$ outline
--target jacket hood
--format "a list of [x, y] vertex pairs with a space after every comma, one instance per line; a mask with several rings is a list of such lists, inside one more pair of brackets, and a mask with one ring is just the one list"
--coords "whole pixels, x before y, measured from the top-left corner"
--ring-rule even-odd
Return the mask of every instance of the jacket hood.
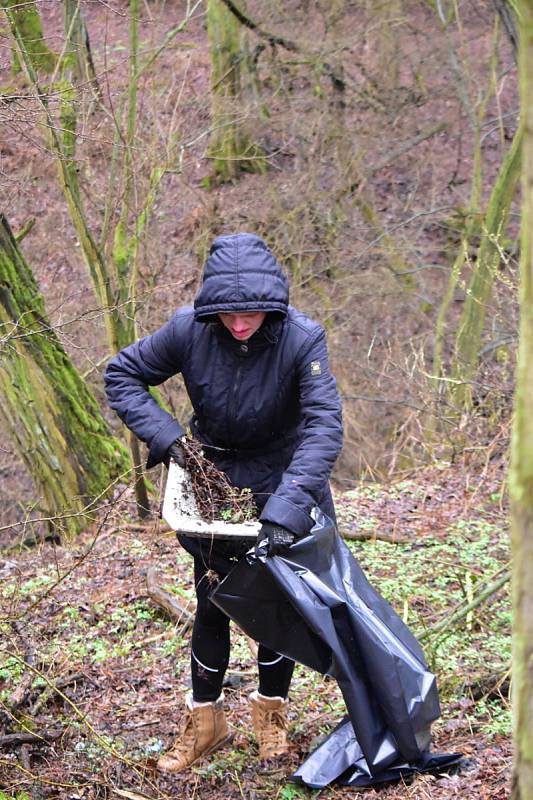
[[248, 311], [276, 312], [284, 317], [287, 313], [289, 299], [288, 280], [272, 253], [262, 239], [255, 235], [245, 233], [217, 237], [211, 247], [209, 256], [205, 265], [202, 286], [194, 302], [195, 319], [204, 322], [212, 321], [218, 313], [244, 313]]

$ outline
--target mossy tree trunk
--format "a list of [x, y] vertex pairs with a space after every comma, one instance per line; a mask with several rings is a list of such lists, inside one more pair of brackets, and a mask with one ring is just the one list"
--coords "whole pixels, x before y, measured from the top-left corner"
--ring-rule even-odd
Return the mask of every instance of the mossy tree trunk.
[[509, 482], [512, 512], [513, 585], [514, 626], [513, 631], [513, 722], [515, 751], [514, 774], [512, 796], [513, 800], [531, 800], [533, 796], [533, 243], [532, 238], [533, 216], [533, 0], [521, 0], [519, 19], [520, 38], [519, 53], [519, 65], [522, 121], [524, 134], [523, 147], [522, 188], [523, 207], [521, 229], [521, 242], [520, 331], [510, 478]]
[[[135, 183], [133, 154], [137, 109], [139, 0], [130, 0], [130, 79], [127, 92], [125, 133], [117, 125], [115, 151], [119, 156], [114, 160], [110, 184], [120, 183], [120, 200], [118, 204], [118, 219], [114, 228], [110, 227], [116, 211], [116, 186], [112, 185], [109, 204], [104, 217], [103, 231], [99, 242], [89, 226], [82, 199], [79, 165], [76, 154], [79, 92], [72, 82], [73, 72], [72, 58], [66, 58], [63, 63], [59, 125], [55, 120], [40, 86], [24, 42], [12, 27], [20, 58], [30, 82], [42, 106], [50, 136], [49, 147], [56, 156], [59, 180], [90, 276], [97, 299], [104, 312], [107, 337], [110, 351], [114, 354], [136, 338], [136, 302], [137, 252], [161, 181], [165, 173], [165, 167], [155, 167], [152, 171], [144, 203], [138, 211], [134, 207], [134, 199], [138, 192]], [[139, 514], [144, 517], [149, 511], [148, 493], [143, 475], [141, 452], [138, 439], [127, 432], [135, 473], [135, 488]], [[69, 40], [75, 29], [75, 16], [66, 14], [66, 53], [73, 54], [77, 43]], [[107, 255], [105, 245], [108, 238], [112, 243], [111, 252]], [[117, 181], [117, 172], [122, 178]]]
[[[57, 62], [57, 55], [50, 50], [44, 39], [42, 23], [37, 6], [35, 2], [22, 2], [18, 0], [7, 0], [3, 7], [9, 11], [8, 18], [12, 32], [15, 28], [18, 36], [24, 42], [35, 72], [53, 73]], [[13, 70], [16, 74], [21, 71], [22, 67], [16, 48], [13, 48]]]
[[227, 8], [221, 0], [208, 0], [207, 13], [207, 25], [210, 49], [211, 65], [212, 111], [212, 129], [209, 148], [209, 155], [213, 160], [213, 169], [216, 179], [222, 182], [235, 180], [242, 171], [265, 173], [267, 164], [260, 150], [247, 133], [247, 113], [244, 105], [242, 87], [247, 61], [241, 45], [241, 26], [235, 15]]
[[[61, 121], [62, 139], [59, 143], [58, 160], [60, 180], [69, 206], [71, 217], [79, 237], [98, 300], [106, 312], [108, 342], [111, 352], [116, 352], [131, 343], [136, 337], [136, 317], [137, 251], [150, 209], [155, 199], [155, 190], [165, 171], [160, 169], [153, 172], [145, 206], [137, 215], [132, 207], [135, 185], [133, 154], [137, 113], [139, 0], [130, 0], [130, 30], [129, 79], [127, 95], [125, 132], [117, 131], [117, 144], [122, 154], [122, 187], [118, 221], [114, 230], [112, 252], [106, 259], [103, 248], [97, 244], [87, 225], [86, 217], [81, 201], [80, 182], [76, 154], [77, 105], [75, 92], [63, 91]], [[135, 476], [135, 490], [139, 515], [144, 518], [149, 512], [149, 498], [143, 472], [141, 451], [138, 439], [128, 430], [127, 435]], [[75, 27], [71, 24], [66, 33], [69, 37]], [[73, 41], [71, 50], [77, 45]]]
[[470, 197], [466, 212], [459, 248], [452, 265], [447, 285], [440, 304], [435, 330], [435, 340], [433, 356], [433, 375], [435, 376], [437, 389], [442, 392], [442, 385], [441, 378], [445, 375], [444, 356], [444, 347], [446, 337], [449, 311], [465, 265], [468, 260], [469, 249], [473, 238], [479, 235], [481, 222], [480, 201], [482, 190], [481, 148], [481, 119], [485, 105], [485, 103], [478, 118], [478, 122], [474, 127], [474, 153]]
[[[123, 103], [119, 100], [116, 107], [124, 112], [125, 124], [120, 124], [121, 111], [117, 115], [116, 134], [109, 176], [108, 198], [104, 211], [102, 228], [97, 235], [89, 224], [83, 202], [84, 195], [82, 162], [77, 158], [79, 108], [84, 86], [79, 84], [81, 66], [76, 66], [75, 58], [85, 46], [83, 39], [87, 32], [80, 14], [79, 0], [64, 0], [65, 44], [61, 70], [59, 115], [49, 103], [47, 93], [41, 89], [37, 73], [24, 39], [14, 22], [13, 9], [6, 10], [19, 58], [35, 96], [42, 108], [45, 129], [49, 132], [48, 148], [55, 155], [59, 180], [98, 302], [104, 312], [107, 338], [110, 352], [114, 354], [136, 338], [138, 251], [162, 181], [168, 169], [175, 171], [177, 144], [166, 152], [164, 164], [152, 166], [148, 181], [139, 181], [138, 155], [141, 149], [136, 139], [137, 89], [140, 76], [150, 67], [158, 56], [188, 24], [202, 1], [198, 0], [190, 5], [183, 20], [167, 33], [161, 45], [140, 65], [138, 59], [140, 0], [129, 0], [130, 29], [129, 82]], [[138, 439], [127, 432], [135, 471], [135, 489], [140, 516], [148, 514], [148, 496], [143, 474], [142, 461]], [[85, 69], [89, 52], [88, 48], [84, 55]]]
[[[495, 88], [492, 82], [482, 94], [468, 92], [468, 75], [461, 66], [461, 59], [450, 34], [450, 23], [457, 9], [438, 4], [436, 8], [437, 16], [447, 43], [451, 72], [457, 92], [466, 116], [470, 120], [474, 139], [474, 156], [471, 195], [464, 215], [465, 219], [460, 242], [441, 303], [435, 328], [435, 340], [433, 358], [433, 373], [438, 394], [446, 392], [459, 411], [471, 402], [471, 387], [467, 384], [475, 377], [486, 312], [486, 305], [490, 300], [495, 275], [501, 263], [501, 247], [509, 213], [509, 209], [518, 182], [520, 166], [520, 131], [516, 136], [500, 167], [486, 210], [481, 209], [482, 186], [482, 157], [481, 138], [489, 104], [493, 99]], [[455, 292], [462, 280], [468, 281], [463, 312], [451, 348], [453, 352], [449, 370], [445, 357], [445, 346], [448, 336], [448, 319]], [[497, 69], [499, 46], [498, 29], [496, 25], [491, 59], [493, 71]], [[473, 239], [479, 239], [475, 260], [470, 260]], [[443, 383], [442, 378], [451, 375], [456, 383]]]
[[[137, 116], [139, 21], [139, 0], [130, 0], [130, 30], [129, 77], [125, 133], [123, 141], [123, 176], [122, 199], [119, 218], [114, 231], [112, 254], [108, 266], [111, 281], [114, 288], [115, 302], [120, 312], [120, 323], [116, 329], [117, 350], [122, 349], [137, 338], [137, 297], [136, 293], [138, 269], [137, 254], [139, 243], [149, 211], [155, 199], [155, 190], [163, 176], [164, 170], [156, 169], [152, 172], [150, 188], [144, 210], [141, 214], [134, 215], [133, 232], [129, 224], [133, 209], [133, 201], [135, 186], [134, 153]], [[147, 489], [143, 474], [141, 451], [138, 438], [129, 430], [127, 435], [134, 468], [137, 505], [141, 518], [149, 513], [149, 502]]]
[[504, 159], [490, 197], [481, 232], [481, 240], [472, 274], [467, 287], [464, 307], [457, 334], [452, 369], [454, 401], [459, 408], [468, 407], [472, 401], [471, 381], [475, 378], [487, 310], [496, 274], [502, 262], [503, 241], [507, 225], [511, 203], [515, 195], [520, 173], [522, 133], [520, 127]]
[[88, 512], [94, 499], [103, 494], [119, 475], [127, 472], [129, 463], [126, 451], [110, 433], [96, 401], [69, 358], [47, 318], [43, 300], [30, 269], [21, 252], [4, 216], [0, 214], [0, 321], [2, 332], [0, 367], [1, 414], [4, 418], [27, 468], [42, 496], [45, 510], [55, 520], [54, 527], [76, 532], [84, 528], [91, 517]]
[[101, 98], [101, 93], [92, 56], [89, 35], [82, 12], [80, 0], [63, 0], [64, 27], [66, 40], [65, 55], [64, 60], [68, 70], [71, 74], [71, 79], [74, 84], [91, 86], [95, 95]]

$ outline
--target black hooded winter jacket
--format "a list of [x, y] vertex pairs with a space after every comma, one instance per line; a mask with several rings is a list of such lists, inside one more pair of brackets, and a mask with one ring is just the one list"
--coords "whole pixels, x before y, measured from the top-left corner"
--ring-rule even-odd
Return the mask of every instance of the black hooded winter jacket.
[[[122, 350], [107, 366], [105, 380], [109, 403], [125, 423], [149, 448], [148, 467], [162, 461], [170, 445], [185, 432], [181, 425], [152, 399], [148, 389], [181, 372], [194, 412], [191, 422], [191, 433], [206, 445], [206, 453], [237, 487], [250, 487], [261, 510], [261, 520], [281, 525], [300, 536], [308, 532], [312, 524], [310, 510], [316, 505], [332, 517], [334, 513], [327, 479], [342, 445], [341, 407], [334, 378], [330, 375], [324, 329], [288, 304], [288, 281], [266, 244], [255, 235], [243, 233], [216, 238], [205, 267], [203, 282], [193, 307], [180, 308], [161, 329]], [[238, 313], [261, 310], [268, 313], [262, 327], [246, 342], [235, 340], [218, 319], [219, 312]]]

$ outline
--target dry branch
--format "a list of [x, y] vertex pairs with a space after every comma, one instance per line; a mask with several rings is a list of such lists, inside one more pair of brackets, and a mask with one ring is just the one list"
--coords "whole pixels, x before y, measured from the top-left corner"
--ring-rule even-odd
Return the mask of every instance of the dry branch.
[[465, 687], [469, 692], [475, 701], [493, 699], [509, 698], [511, 686], [511, 665], [510, 661], [506, 664], [501, 664], [494, 667], [489, 671], [481, 672], [470, 676]]
[[[426, 129], [422, 130], [418, 134], [403, 141], [396, 147], [390, 148], [385, 156], [373, 166], [366, 170], [363, 176], [363, 180], [373, 177], [378, 171], [385, 168], [422, 142], [444, 131], [448, 128], [448, 123], [440, 121], [438, 124], [430, 126]], [[351, 190], [355, 189], [355, 185]]]
[[126, 798], [126, 800], [152, 800], [152, 798], [147, 795], [134, 792], [127, 790], [120, 789], [112, 786], [112, 793], [119, 797]]
[[44, 731], [38, 734], [37, 733], [25, 732], [16, 733], [0, 736], [0, 748], [19, 746], [25, 744], [45, 744], [49, 742], [57, 740], [61, 736], [63, 732], [62, 730], [56, 730], [52, 731]]
[[[15, 709], [23, 703], [30, 688], [34, 678], [33, 674], [28, 670], [23, 676], [14, 691], [6, 701], [6, 706], [12, 710]], [[11, 623], [12, 627], [16, 632], [22, 643], [24, 651], [24, 662], [31, 666], [35, 666], [35, 650], [25, 637], [23, 633], [21, 624], [15, 621]]]
[[222, 0], [223, 4], [227, 7], [236, 18], [240, 24], [252, 31], [260, 38], [266, 39], [270, 45], [279, 45], [291, 52], [300, 52], [301, 48], [295, 43], [283, 37], [271, 33], [260, 28], [258, 24], [248, 16], [240, 9], [236, 5], [232, 0]]
[[308, 52], [306, 49], [297, 43], [284, 37], [277, 35], [263, 29], [252, 19], [247, 15], [231, 0], [222, 0], [223, 3], [236, 18], [240, 24], [252, 31], [261, 39], [265, 40], [273, 47], [279, 45], [289, 52], [302, 54], [307, 57], [316, 60], [320, 59], [324, 71], [330, 79], [334, 88], [338, 91], [344, 91], [345, 87], [345, 81], [340, 71], [335, 69], [329, 64], [321, 59], [321, 56], [317, 53]]
[[407, 537], [393, 533], [382, 532], [378, 531], [371, 531], [339, 529], [339, 532], [342, 538], [352, 541], [372, 541], [377, 540], [395, 544], [412, 544], [412, 540]]
[[510, 570], [506, 570], [503, 574], [493, 580], [477, 591], [471, 602], [465, 604], [456, 609], [454, 613], [445, 615], [446, 617], [419, 636], [420, 641], [433, 637], [444, 632], [466, 617], [472, 611], [478, 607], [508, 582], [511, 576]]
[[258, 516], [252, 494], [249, 490], [235, 488], [230, 482], [225, 474], [215, 467], [213, 463], [204, 456], [201, 443], [191, 438], [185, 438], [179, 441], [185, 456], [185, 466], [190, 475], [194, 494], [199, 512], [202, 518], [209, 522], [217, 518], [223, 518], [231, 522], [239, 522]]

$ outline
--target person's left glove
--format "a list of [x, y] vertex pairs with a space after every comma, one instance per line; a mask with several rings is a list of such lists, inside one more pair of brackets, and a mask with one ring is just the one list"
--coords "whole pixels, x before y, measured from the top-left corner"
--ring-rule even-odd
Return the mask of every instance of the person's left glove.
[[283, 527], [268, 522], [264, 522], [261, 527], [257, 537], [255, 549], [257, 555], [263, 550], [260, 546], [261, 542], [266, 538], [268, 541], [267, 556], [284, 555], [297, 538], [294, 533]]
[[165, 455], [164, 462], [168, 468], [171, 459], [177, 463], [181, 468], [185, 468], [185, 458], [184, 451], [178, 439], [175, 442], [171, 444], [167, 451]]

